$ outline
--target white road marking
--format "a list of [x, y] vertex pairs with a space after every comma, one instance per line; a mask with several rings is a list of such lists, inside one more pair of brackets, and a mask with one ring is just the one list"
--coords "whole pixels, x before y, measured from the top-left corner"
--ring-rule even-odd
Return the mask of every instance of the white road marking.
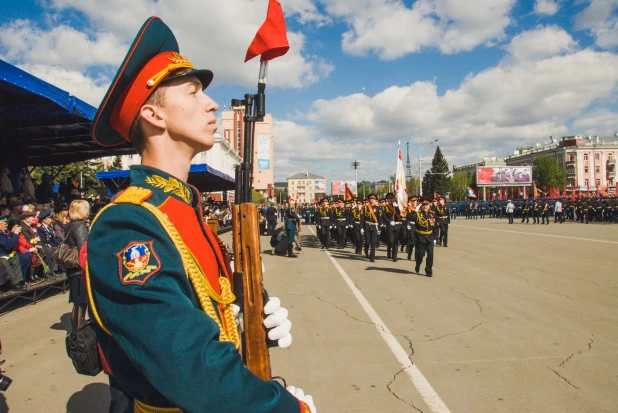
[[[407, 353], [394, 336], [358, 288], [354, 284], [345, 271], [331, 254], [330, 251], [326, 251], [328, 256], [372, 322], [383, 339], [391, 350], [394, 355], [432, 412], [437, 413], [450, 413], [449, 409], [436, 392], [415, 364], [410, 361]], [[316, 236], [313, 228], [309, 227], [313, 235]]]
[[503, 232], [528, 235], [537, 236], [548, 237], [569, 239], [586, 241], [615, 244], [618, 244], [618, 241], [611, 241], [590, 239], [574, 237], [544, 234], [538, 234], [525, 232], [505, 230], [476, 227], [461, 225], [450, 225], [459, 228], [465, 228], [481, 230]]

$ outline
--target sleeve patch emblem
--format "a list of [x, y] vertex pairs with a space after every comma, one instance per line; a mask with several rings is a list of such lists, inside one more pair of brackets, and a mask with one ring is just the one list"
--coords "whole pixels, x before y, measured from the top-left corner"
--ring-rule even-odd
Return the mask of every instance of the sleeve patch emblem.
[[145, 284], [150, 277], [160, 270], [161, 266], [160, 260], [154, 250], [152, 241], [147, 242], [131, 242], [122, 250], [116, 254], [119, 262], [119, 274], [121, 283], [126, 285], [135, 284]]

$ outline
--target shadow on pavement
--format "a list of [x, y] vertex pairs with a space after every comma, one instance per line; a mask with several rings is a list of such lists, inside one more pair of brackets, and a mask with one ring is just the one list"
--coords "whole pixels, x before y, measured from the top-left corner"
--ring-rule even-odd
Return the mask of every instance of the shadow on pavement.
[[375, 271], [388, 272], [400, 274], [415, 274], [414, 272], [406, 270], [400, 269], [391, 268], [379, 267], [368, 267], [364, 269], [367, 271]]
[[50, 325], [50, 329], [58, 330], [62, 331], [63, 330], [67, 332], [67, 335], [72, 330], [71, 321], [71, 314], [69, 311], [68, 313], [62, 314], [60, 318], [60, 322], [56, 323], [51, 326]]
[[110, 393], [109, 385], [101, 383], [93, 383], [85, 386], [82, 390], [75, 393], [68, 400], [66, 408], [66, 413], [107, 413], [109, 409]]
[[2, 394], [0, 394], [0, 413], [7, 413], [9, 412], [8, 407], [6, 400], [6, 397]]

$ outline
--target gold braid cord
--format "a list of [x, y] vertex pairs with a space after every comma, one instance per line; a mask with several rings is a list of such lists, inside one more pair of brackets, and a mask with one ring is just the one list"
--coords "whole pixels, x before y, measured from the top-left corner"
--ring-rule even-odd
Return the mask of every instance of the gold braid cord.
[[[218, 324], [220, 332], [219, 340], [223, 342], [231, 342], [239, 349], [240, 341], [233, 311], [232, 304], [235, 300], [229, 280], [225, 277], [219, 277], [221, 295], [216, 294], [198, 265], [195, 258], [186, 245], [177, 230], [165, 214], [152, 204], [142, 201], [150, 191], [144, 188], [130, 187], [97, 215], [97, 219], [104, 210], [114, 205], [125, 203], [140, 205], [150, 211], [158, 220], [176, 247], [182, 259], [183, 266], [197, 296], [203, 311]], [[88, 293], [93, 314], [97, 322], [105, 332], [111, 336], [110, 331], [104, 326], [95, 306], [90, 284], [89, 274], [87, 269], [86, 274]], [[216, 312], [213, 301], [224, 307], [220, 312], [227, 328], [224, 327]]]

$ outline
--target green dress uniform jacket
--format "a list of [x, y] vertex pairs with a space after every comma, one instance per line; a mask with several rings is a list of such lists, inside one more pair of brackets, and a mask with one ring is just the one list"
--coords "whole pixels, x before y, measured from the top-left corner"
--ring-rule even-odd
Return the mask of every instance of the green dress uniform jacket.
[[197, 190], [160, 170], [144, 166], [132, 166], [131, 171], [131, 186], [117, 197], [112, 205], [104, 208], [93, 223], [88, 242], [88, 269], [86, 277], [90, 297], [91, 317], [94, 321], [105, 368], [135, 400], [137, 413], [158, 411], [191, 413], [216, 412], [254, 413], [301, 412], [299, 401], [275, 381], [265, 382], [254, 375], [245, 367], [237, 351], [238, 337], [231, 304], [234, 299], [229, 280], [231, 273], [225, 252], [215, 234], [204, 224]]

